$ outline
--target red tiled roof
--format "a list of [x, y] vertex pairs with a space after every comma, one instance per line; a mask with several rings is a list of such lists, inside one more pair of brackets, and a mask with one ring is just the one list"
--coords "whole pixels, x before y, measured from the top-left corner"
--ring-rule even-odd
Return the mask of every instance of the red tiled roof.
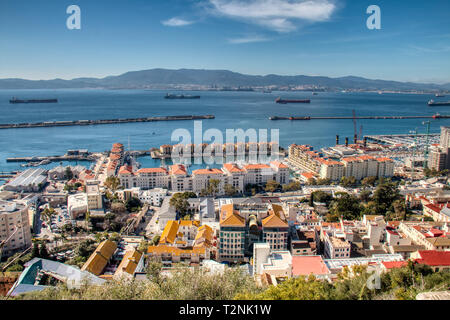
[[416, 262], [429, 265], [430, 266], [450, 266], [450, 251], [446, 251], [426, 250], [419, 250], [418, 253], [421, 258], [415, 260]]
[[405, 261], [382, 261], [382, 263], [386, 269], [399, 268], [403, 267], [407, 265], [407, 262]]
[[321, 256], [292, 256], [292, 272], [293, 276], [302, 276], [300, 275], [309, 276], [310, 274], [317, 275], [323, 275], [331, 273], [328, 268], [324, 262]]

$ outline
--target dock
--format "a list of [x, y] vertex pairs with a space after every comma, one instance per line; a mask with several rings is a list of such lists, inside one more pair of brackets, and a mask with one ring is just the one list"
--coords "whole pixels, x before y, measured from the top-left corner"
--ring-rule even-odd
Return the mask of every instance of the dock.
[[349, 119], [347, 120], [360, 119], [433, 119], [450, 118], [450, 115], [441, 115], [438, 114], [434, 115], [430, 115], [408, 116], [359, 116], [355, 117], [349, 116], [321, 116], [317, 117], [303, 116], [297, 116], [285, 117], [275, 116], [269, 117], [269, 120], [342, 120]]
[[89, 120], [59, 121], [40, 122], [32, 123], [22, 123], [0, 124], [0, 129], [23, 128], [52, 127], [67, 126], [99, 125], [102, 124], [110, 124], [131, 123], [142, 122], [165, 121], [173, 121], [192, 120], [215, 119], [215, 115], [181, 115], [177, 116], [148, 117], [135, 118], [113, 119]]

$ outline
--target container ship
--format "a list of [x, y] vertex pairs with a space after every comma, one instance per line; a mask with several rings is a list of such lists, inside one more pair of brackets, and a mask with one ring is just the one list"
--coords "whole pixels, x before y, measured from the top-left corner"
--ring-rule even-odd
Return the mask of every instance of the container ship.
[[198, 99], [201, 97], [198, 95], [188, 95], [180, 94], [182, 95], [168, 94], [168, 92], [165, 96], [165, 99]]
[[282, 99], [279, 97], [274, 101], [277, 103], [283, 104], [292, 103], [310, 103], [310, 99]]
[[59, 101], [56, 99], [27, 99], [29, 100], [18, 99], [14, 97], [8, 101], [12, 104], [23, 103], [56, 103]]
[[433, 100], [430, 100], [428, 103], [429, 106], [445, 106], [450, 105], [450, 101], [437, 102]]

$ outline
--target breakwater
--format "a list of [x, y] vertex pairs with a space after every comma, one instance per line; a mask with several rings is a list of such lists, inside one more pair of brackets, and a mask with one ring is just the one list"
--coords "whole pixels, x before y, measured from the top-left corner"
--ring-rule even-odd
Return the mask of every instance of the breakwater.
[[410, 116], [359, 116], [355, 117], [349, 116], [321, 116], [317, 117], [303, 116], [293, 116], [289, 117], [275, 116], [269, 117], [269, 120], [332, 120], [355, 119], [441, 119], [445, 119], [450, 118], [450, 115], [443, 115], [435, 114], [437, 115], [432, 115]]
[[212, 119], [216, 117], [213, 115], [181, 115], [179, 116], [173, 116], [151, 117], [132, 118], [114, 119], [86, 120], [62, 121], [39, 122], [31, 123], [20, 123], [0, 124], [0, 129], [23, 128], [50, 127], [65, 126], [78, 126], [89, 125], [112, 124], [140, 122], [167, 121], [195, 120]]

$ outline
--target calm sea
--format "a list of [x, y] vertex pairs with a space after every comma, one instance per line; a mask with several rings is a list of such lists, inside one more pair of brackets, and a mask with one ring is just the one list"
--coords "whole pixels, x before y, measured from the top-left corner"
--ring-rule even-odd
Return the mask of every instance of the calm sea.
[[[342, 142], [346, 136], [352, 141], [354, 128], [352, 120], [270, 121], [269, 116], [352, 116], [352, 110], [356, 111], [356, 116], [371, 115], [431, 115], [437, 112], [444, 114], [450, 113], [443, 107], [429, 108], [426, 103], [434, 96], [423, 94], [332, 93], [320, 93], [314, 97], [310, 92], [275, 92], [268, 94], [257, 92], [191, 92], [202, 96], [199, 100], [167, 100], [163, 98], [167, 91], [125, 90], [0, 90], [0, 123], [11, 123], [74, 120], [124, 118], [175, 115], [216, 115], [214, 120], [203, 120], [203, 129], [216, 128], [225, 133], [225, 129], [279, 129], [280, 145], [286, 147], [292, 143], [313, 145], [316, 149], [326, 146], [334, 145], [336, 133], [340, 135]], [[183, 128], [193, 132], [193, 121], [164, 121], [158, 122], [109, 125], [62, 127], [0, 130], [0, 171], [20, 170], [20, 163], [6, 163], [7, 157], [28, 156], [61, 155], [69, 149], [87, 149], [91, 151], [102, 151], [109, 150], [113, 142], [122, 142], [127, 149], [129, 141], [131, 149], [142, 150], [168, 143], [173, 144], [179, 141], [171, 141], [171, 134], [175, 129]], [[393, 134], [406, 133], [417, 128], [419, 132], [424, 133], [426, 129], [422, 119], [409, 119], [405, 120], [357, 120], [357, 133], [363, 125], [362, 134]], [[57, 98], [59, 102], [55, 104], [8, 104], [11, 97], [24, 98]], [[286, 98], [309, 98], [313, 101], [309, 104], [292, 104], [280, 105], [273, 101], [279, 96]], [[450, 119], [432, 120], [431, 133], [438, 133], [441, 125], [450, 125]], [[143, 166], [157, 166], [158, 162], [147, 157], [138, 159]]]

